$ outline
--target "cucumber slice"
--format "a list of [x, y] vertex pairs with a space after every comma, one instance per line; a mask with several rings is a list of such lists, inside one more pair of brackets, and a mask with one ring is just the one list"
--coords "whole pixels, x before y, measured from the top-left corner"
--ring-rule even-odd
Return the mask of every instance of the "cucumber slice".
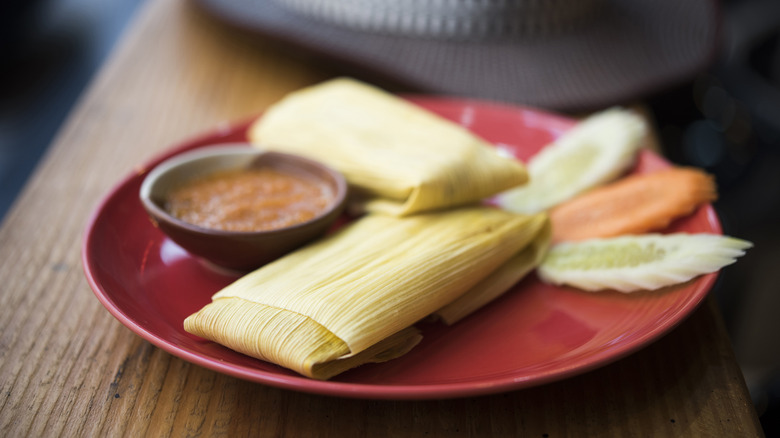
[[611, 289], [623, 292], [631, 292], [639, 290], [651, 290], [687, 281], [699, 275], [713, 272], [736, 261], [753, 243], [731, 237], [707, 233], [697, 234], [678, 233], [666, 235], [651, 234], [561, 243], [553, 246], [537, 270], [542, 281], [558, 285], [564, 284], [588, 291]]
[[548, 209], [584, 191], [615, 179], [621, 175], [634, 163], [642, 140], [646, 133], [646, 127], [642, 119], [635, 114], [623, 109], [613, 108], [594, 115], [586, 119], [564, 134], [554, 142], [544, 148], [528, 162], [527, 167], [530, 182], [525, 185], [505, 191], [497, 196], [496, 203], [506, 210], [528, 214], [537, 213]]

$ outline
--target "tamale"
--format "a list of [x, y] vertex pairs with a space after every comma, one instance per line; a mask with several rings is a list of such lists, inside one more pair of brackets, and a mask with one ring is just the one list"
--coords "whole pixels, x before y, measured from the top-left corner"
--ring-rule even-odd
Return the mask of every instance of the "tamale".
[[[462, 297], [477, 297], [490, 281], [484, 281], [526, 249], [535, 245], [544, 248], [549, 240], [549, 223], [545, 214], [523, 215], [483, 206], [477, 206], [400, 218], [386, 215], [368, 215], [323, 239], [275, 261], [239, 279], [214, 295], [211, 303], [184, 321], [185, 330], [251, 356], [278, 364], [309, 377], [324, 379], [362, 363], [389, 360], [405, 353], [421, 339], [413, 324]], [[530, 267], [513, 265], [524, 274]], [[535, 263], [537, 257], [529, 257], [526, 263]], [[502, 285], [506, 291], [512, 283]]]
[[274, 105], [251, 126], [248, 133], [251, 142], [258, 147], [306, 156], [327, 164], [343, 173], [350, 184], [359, 209], [402, 216], [418, 212], [471, 203], [525, 183], [528, 179], [525, 167], [518, 161], [501, 155], [488, 143], [463, 127], [430, 112], [418, 106], [375, 87], [347, 78], [339, 78], [292, 93]]

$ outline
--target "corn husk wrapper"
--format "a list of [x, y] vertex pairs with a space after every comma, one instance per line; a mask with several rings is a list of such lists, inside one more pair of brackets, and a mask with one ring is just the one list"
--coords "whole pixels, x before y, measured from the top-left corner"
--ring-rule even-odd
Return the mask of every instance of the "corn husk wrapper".
[[372, 86], [350, 79], [340, 78], [292, 93], [273, 106], [249, 128], [248, 135], [252, 143], [259, 147], [305, 156], [327, 164], [343, 173], [352, 187], [357, 209], [402, 216], [418, 212], [471, 203], [525, 183], [528, 179], [525, 168], [519, 161], [499, 155], [495, 148], [463, 127]]
[[[474, 287], [451, 303], [438, 310], [434, 315], [450, 326], [497, 298], [513, 286], [541, 263], [548, 251], [551, 243], [552, 229], [551, 223], [545, 220], [533, 238], [524, 249], [513, 256], [496, 270]], [[533, 220], [540, 221], [547, 218], [542, 215], [535, 215]], [[535, 222], [534, 229], [539, 224]]]
[[[479, 303], [480, 289], [496, 289], [491, 275], [529, 248], [545, 248], [549, 239], [549, 223], [546, 214], [526, 216], [487, 207], [470, 207], [451, 211], [424, 214], [401, 218], [384, 215], [368, 215], [334, 234], [248, 274], [214, 295], [211, 303], [185, 320], [185, 330], [248, 355], [278, 364], [310, 377], [324, 379], [363, 363], [388, 360], [404, 354], [421, 339], [413, 324], [463, 297], [470, 297], [454, 309], [455, 320], [485, 303]], [[532, 267], [520, 266], [515, 281]], [[525, 263], [535, 263], [538, 257], [525, 258]], [[502, 292], [514, 284], [504, 281]], [[493, 298], [500, 293], [490, 290]]]

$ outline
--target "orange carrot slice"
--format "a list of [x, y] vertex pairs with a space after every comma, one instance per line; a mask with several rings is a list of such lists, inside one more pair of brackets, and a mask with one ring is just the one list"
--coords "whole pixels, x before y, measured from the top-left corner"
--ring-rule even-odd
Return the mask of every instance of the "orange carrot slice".
[[690, 214], [701, 204], [713, 201], [718, 197], [713, 177], [702, 171], [694, 168], [677, 167], [644, 174], [634, 174], [617, 181], [589, 191], [559, 205], [550, 211], [550, 217], [553, 227], [553, 241], [558, 242], [603, 237], [610, 237], [627, 234], [640, 234], [666, 227], [673, 219]]

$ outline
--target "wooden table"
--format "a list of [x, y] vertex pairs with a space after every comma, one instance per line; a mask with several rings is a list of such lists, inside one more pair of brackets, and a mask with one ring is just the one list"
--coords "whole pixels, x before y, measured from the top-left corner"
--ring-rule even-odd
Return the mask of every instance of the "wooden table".
[[147, 1], [114, 54], [78, 104], [0, 230], [0, 388], [0, 436], [158, 436], [162, 435], [291, 436], [668, 436], [761, 436], [760, 426], [718, 312], [710, 299], [677, 329], [645, 349], [604, 368], [563, 381], [529, 389], [490, 396], [434, 401], [372, 401], [308, 395], [239, 380], [187, 363], [147, 343], [118, 322], [96, 300], [85, 279], [80, 260], [80, 244], [88, 216], [108, 190], [136, 166], [176, 142], [218, 124], [254, 115], [292, 90], [332, 77], [335, 73], [313, 60], [294, 56], [268, 41], [254, 39], [216, 23], [185, 0]]

